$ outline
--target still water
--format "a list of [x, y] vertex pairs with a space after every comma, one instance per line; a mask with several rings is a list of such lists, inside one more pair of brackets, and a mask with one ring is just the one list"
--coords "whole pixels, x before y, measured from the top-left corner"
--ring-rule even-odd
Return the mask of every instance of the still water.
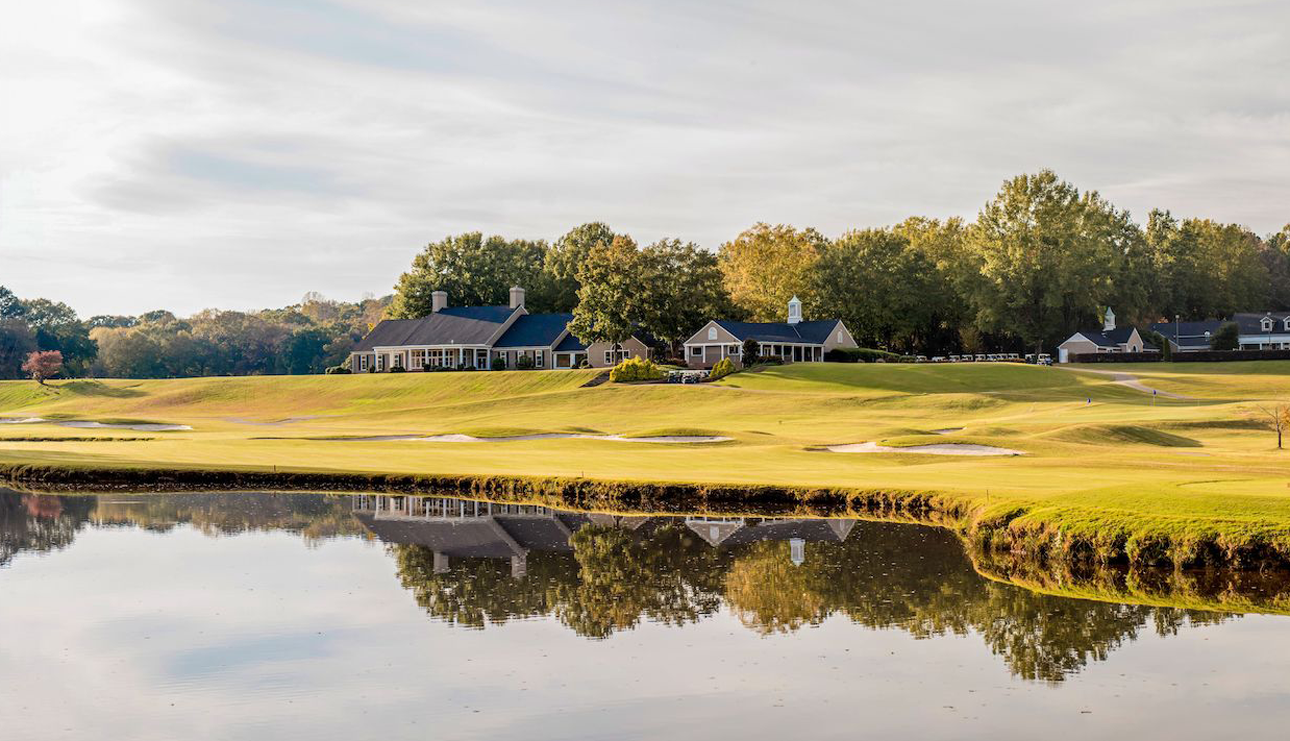
[[[924, 526], [840, 519], [599, 515], [441, 498], [250, 494], [52, 496], [0, 490], [0, 739], [560, 739], [869, 738], [952, 739], [1284, 737], [1290, 727], [1290, 618], [1047, 596], [980, 574], [951, 533]], [[1259, 583], [1267, 609], [1285, 609], [1284, 594]], [[1191, 592], [1173, 603], [1214, 605]]]

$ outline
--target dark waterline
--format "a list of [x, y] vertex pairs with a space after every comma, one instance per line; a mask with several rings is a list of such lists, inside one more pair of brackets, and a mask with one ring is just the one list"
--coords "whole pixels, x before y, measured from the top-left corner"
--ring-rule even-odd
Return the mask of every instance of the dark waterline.
[[1048, 596], [981, 576], [955, 535], [932, 527], [856, 520], [591, 514], [435, 497], [254, 494], [52, 496], [0, 491], [0, 739], [659, 738], [844, 738], [1096, 738], [1118, 736], [1198, 738], [1277, 733], [1290, 719], [1290, 618]]

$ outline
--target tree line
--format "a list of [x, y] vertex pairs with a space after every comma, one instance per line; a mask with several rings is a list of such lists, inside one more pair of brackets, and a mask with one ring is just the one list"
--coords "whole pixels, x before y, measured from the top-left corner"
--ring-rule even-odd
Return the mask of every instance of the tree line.
[[790, 297], [800, 298], [806, 319], [843, 319], [861, 346], [906, 353], [1047, 350], [1081, 327], [1100, 326], [1100, 314], [1110, 305], [1124, 322], [1141, 325], [1160, 320], [1223, 318], [1238, 311], [1290, 310], [1290, 225], [1264, 238], [1239, 225], [1198, 218], [1179, 219], [1166, 210], [1151, 210], [1144, 226], [1094, 191], [1083, 191], [1048, 170], [1009, 179], [973, 220], [912, 217], [892, 226], [851, 230], [831, 239], [813, 229], [758, 223], [712, 252], [671, 237], [645, 246], [599, 222], [580, 225], [552, 243], [467, 233], [427, 245], [398, 283], [390, 315], [404, 319], [429, 314], [432, 291], [446, 290], [455, 304], [503, 304], [511, 285], [525, 286], [531, 312], [572, 312], [572, 332], [583, 341], [621, 341], [637, 327], [674, 346], [711, 318], [783, 322]]
[[426, 245], [399, 279], [392, 297], [345, 304], [312, 293], [293, 306], [256, 312], [208, 310], [183, 319], [163, 310], [136, 316], [96, 316], [82, 321], [68, 305], [41, 299], [22, 300], [0, 286], [0, 378], [19, 377], [24, 357], [36, 350], [60, 351], [65, 375], [141, 377], [319, 372], [344, 360], [355, 343], [381, 318], [414, 318], [431, 314], [433, 291], [446, 290], [453, 305], [506, 305], [512, 285], [524, 286], [529, 311], [572, 313], [571, 331], [581, 340], [619, 342], [640, 328], [674, 348], [711, 318], [783, 322], [790, 297], [799, 297], [807, 320], [841, 318], [862, 346], [897, 352], [931, 354], [1049, 349], [1081, 327], [1097, 326], [1104, 307], [1112, 307], [1125, 324], [1229, 317], [1237, 311], [1290, 310], [1290, 225], [1263, 238], [1242, 226], [1152, 210], [1143, 225], [1094, 191], [1083, 191], [1048, 170], [1008, 179], [972, 220], [915, 216], [890, 226], [851, 230], [831, 239], [814, 229], [758, 223], [712, 251], [674, 237], [644, 245], [598, 221], [578, 226], [552, 242], [466, 232]]
[[61, 354], [63, 376], [150, 378], [226, 375], [287, 374], [318, 373], [345, 360], [354, 344], [382, 317], [392, 298], [371, 298], [353, 303], [330, 300], [316, 293], [307, 294], [301, 302], [284, 308], [250, 312], [206, 310], [182, 319], [167, 310], [155, 310], [137, 316], [99, 315], [82, 320], [69, 305], [42, 299], [22, 300], [0, 285], [0, 379], [27, 376], [22, 367], [30, 353], [56, 351]]

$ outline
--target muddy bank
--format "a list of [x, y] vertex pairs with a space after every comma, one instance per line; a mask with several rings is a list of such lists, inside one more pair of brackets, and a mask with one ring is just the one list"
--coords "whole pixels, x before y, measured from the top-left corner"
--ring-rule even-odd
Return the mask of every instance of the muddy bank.
[[1165, 531], [1106, 528], [1095, 535], [1077, 535], [1063, 530], [1062, 522], [1033, 518], [1028, 508], [991, 509], [964, 495], [925, 491], [628, 481], [506, 476], [370, 474], [278, 470], [100, 469], [32, 465], [0, 465], [0, 479], [58, 492], [249, 490], [431, 494], [576, 508], [655, 513], [803, 514], [894, 519], [943, 526], [956, 531], [978, 553], [1003, 553], [1033, 565], [1126, 566], [1132, 569], [1218, 567], [1261, 570], [1290, 568], [1290, 541], [1283, 536], [1269, 537], [1270, 527], [1239, 540], [1198, 529], [1181, 538]]

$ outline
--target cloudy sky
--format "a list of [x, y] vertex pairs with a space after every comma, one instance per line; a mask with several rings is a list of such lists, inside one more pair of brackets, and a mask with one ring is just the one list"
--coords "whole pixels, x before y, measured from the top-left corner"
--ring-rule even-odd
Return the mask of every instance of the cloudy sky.
[[83, 314], [279, 306], [313, 289], [342, 300], [388, 291], [420, 245], [454, 232], [479, 230], [519, 237], [552, 238], [583, 221], [604, 220], [644, 242], [673, 235], [713, 248], [756, 221], [814, 226], [827, 234], [894, 222], [912, 214], [973, 216], [1007, 176], [1047, 167], [1144, 218], [1151, 207], [1242, 223], [1263, 234], [1290, 222], [1290, 3], [1223, 0], [1022, 0], [869, 2], [759, 1], [419, 2], [388, 0], [44, 0], [7, 3], [0, 17], [0, 281], [19, 294], [65, 300]]

